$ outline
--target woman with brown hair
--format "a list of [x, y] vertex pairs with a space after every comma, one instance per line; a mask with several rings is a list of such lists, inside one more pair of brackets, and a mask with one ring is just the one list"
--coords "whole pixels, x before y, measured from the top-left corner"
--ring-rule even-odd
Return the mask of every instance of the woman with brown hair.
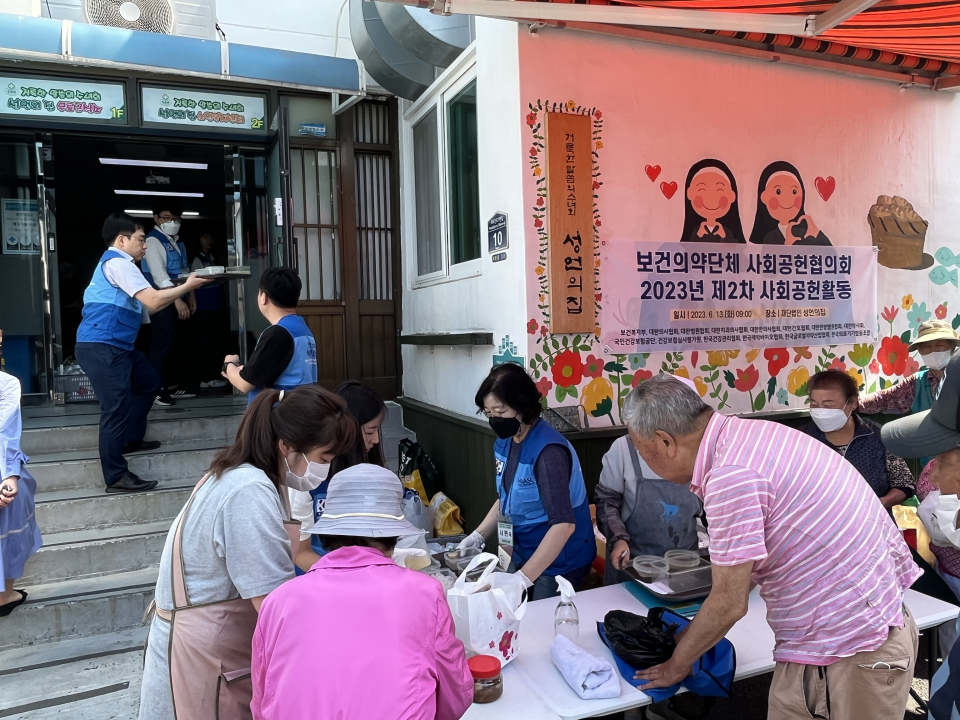
[[161, 560], [141, 690], [140, 720], [207, 720], [211, 718], [250, 718], [251, 687], [249, 677], [251, 642], [262, 598], [294, 575], [290, 528], [299, 535], [299, 525], [284, 527], [289, 518], [284, 485], [306, 490], [318, 485], [326, 475], [329, 460], [357, 445], [359, 430], [341, 398], [317, 385], [305, 385], [290, 391], [262, 390], [242, 418], [234, 444], [219, 453], [169, 531]]

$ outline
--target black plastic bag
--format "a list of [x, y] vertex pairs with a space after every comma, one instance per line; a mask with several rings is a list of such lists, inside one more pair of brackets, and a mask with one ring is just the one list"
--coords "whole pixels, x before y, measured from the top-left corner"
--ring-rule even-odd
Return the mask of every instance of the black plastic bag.
[[647, 617], [619, 610], [615, 610], [607, 613], [604, 619], [604, 631], [618, 657], [634, 667], [646, 668], [663, 663], [670, 659], [676, 646], [674, 636], [679, 627], [676, 623], [664, 626], [659, 614], [652, 609]]
[[443, 490], [443, 483], [439, 472], [429, 456], [421, 445], [407, 438], [403, 438], [399, 443], [399, 476], [405, 487], [415, 490], [420, 495], [424, 505], [429, 505], [432, 499], [436, 493]]

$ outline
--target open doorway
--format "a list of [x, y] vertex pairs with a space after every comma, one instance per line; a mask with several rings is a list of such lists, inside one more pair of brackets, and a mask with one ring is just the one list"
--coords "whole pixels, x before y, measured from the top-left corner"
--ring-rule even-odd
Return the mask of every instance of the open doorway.
[[[147, 232], [154, 228], [152, 210], [157, 199], [168, 199], [183, 212], [179, 236], [186, 248], [188, 266], [192, 266], [201, 248], [201, 237], [208, 234], [213, 240], [210, 252], [218, 264], [228, 265], [228, 242], [234, 230], [229, 226], [226, 201], [233, 202], [233, 177], [227, 177], [223, 145], [178, 143], [167, 140], [114, 139], [65, 135], [53, 137], [55, 177], [56, 227], [58, 239], [57, 266], [62, 358], [73, 357], [83, 304], [83, 293], [105, 248], [100, 232], [104, 220], [110, 213], [125, 212], [142, 221]], [[204, 334], [194, 332], [198, 314], [178, 326], [176, 346], [167, 361], [167, 383], [177, 384], [180, 368], [198, 363], [207, 366], [203, 373], [212, 375], [214, 362], [198, 351], [209, 340], [209, 327]], [[230, 314], [230, 287], [221, 286], [223, 308], [213, 325], [220, 362], [226, 352], [237, 352], [236, 329]], [[150, 326], [143, 326], [137, 346], [146, 351], [150, 343]], [[228, 387], [203, 391], [205, 395], [231, 391]], [[210, 379], [198, 374], [191, 384]]]

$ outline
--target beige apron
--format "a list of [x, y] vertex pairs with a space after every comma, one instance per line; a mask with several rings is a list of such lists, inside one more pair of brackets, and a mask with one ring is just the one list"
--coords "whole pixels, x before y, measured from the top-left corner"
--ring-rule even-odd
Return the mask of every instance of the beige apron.
[[[182, 554], [182, 533], [186, 518], [197, 492], [211, 476], [207, 475], [198, 483], [181, 515], [175, 530], [171, 562], [171, 585], [174, 608], [171, 612], [154, 607], [157, 616], [171, 624], [168, 657], [175, 720], [247, 720], [251, 718], [252, 685], [250, 668], [252, 640], [258, 615], [250, 600], [241, 598], [198, 605], [192, 604], [187, 593]], [[300, 524], [288, 521], [284, 524], [295, 550], [299, 542]]]

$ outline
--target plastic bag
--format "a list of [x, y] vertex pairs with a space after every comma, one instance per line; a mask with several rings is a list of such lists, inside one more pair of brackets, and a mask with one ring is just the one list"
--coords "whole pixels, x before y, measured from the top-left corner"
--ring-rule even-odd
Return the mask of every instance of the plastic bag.
[[433, 509], [425, 504], [417, 493], [412, 490], [406, 490], [402, 502], [402, 511], [405, 519], [415, 527], [428, 533], [433, 533]]
[[404, 486], [417, 492], [425, 505], [429, 505], [434, 495], [442, 489], [442, 481], [439, 473], [434, 464], [421, 445], [405, 437], [399, 443], [399, 475]]
[[663, 663], [670, 659], [675, 648], [674, 634], [679, 626], [675, 624], [664, 626], [658, 618], [641, 616], [618, 609], [607, 613], [604, 619], [604, 627], [606, 635], [612, 646], [613, 651], [631, 666], [645, 668]]
[[436, 537], [440, 537], [464, 534], [463, 521], [459, 507], [442, 492], [437, 492], [429, 506], [433, 513], [433, 529]]

